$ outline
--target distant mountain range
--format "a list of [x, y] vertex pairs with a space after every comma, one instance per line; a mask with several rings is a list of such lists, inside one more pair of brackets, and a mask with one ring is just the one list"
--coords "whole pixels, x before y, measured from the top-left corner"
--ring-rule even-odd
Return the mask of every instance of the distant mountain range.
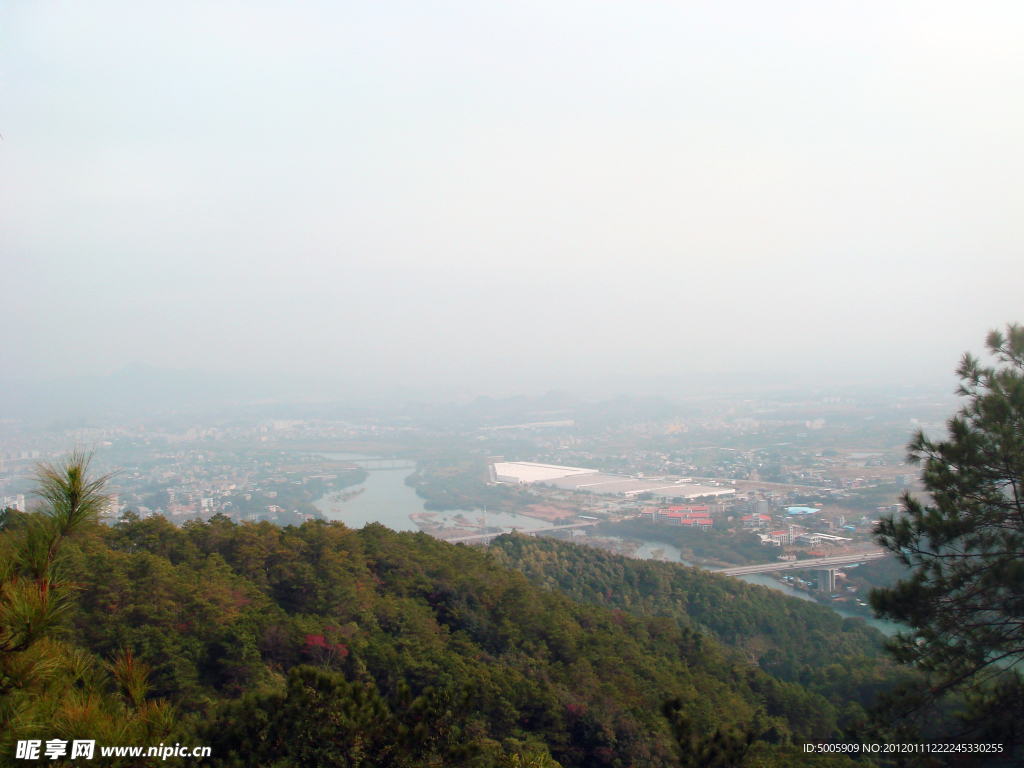
[[[275, 372], [213, 372], [196, 369], [168, 369], [135, 362], [108, 376], [84, 376], [34, 380], [26, 379], [0, 380], [0, 417], [33, 421], [155, 416], [216, 411], [281, 418], [359, 418], [369, 412], [422, 423], [434, 422], [447, 428], [477, 428], [537, 422], [577, 421], [607, 424], [623, 421], [656, 421], [686, 416], [701, 398], [766, 398], [820, 395], [813, 384], [770, 373], [738, 373], [714, 376], [661, 377], [604, 379], [578, 389], [583, 396], [562, 391], [501, 397], [482, 396], [453, 387], [441, 390], [410, 386], [370, 390], [325, 377], [311, 377]], [[819, 385], [835, 395], [837, 386]], [[849, 383], [837, 389], [851, 391], [857, 388]]]

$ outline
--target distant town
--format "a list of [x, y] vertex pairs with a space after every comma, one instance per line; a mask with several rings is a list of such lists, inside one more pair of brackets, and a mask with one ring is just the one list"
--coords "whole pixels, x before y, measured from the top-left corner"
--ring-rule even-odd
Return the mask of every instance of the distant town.
[[[645, 399], [590, 403], [539, 400], [493, 401], [418, 413], [380, 411], [331, 417], [282, 418], [250, 413], [216, 417], [181, 414], [160, 418], [110, 417], [72, 426], [7, 419], [0, 423], [0, 506], [24, 510], [33, 506], [31, 470], [37, 461], [54, 459], [76, 445], [93, 449], [95, 470], [116, 473], [107, 513], [112, 524], [124, 515], [161, 516], [179, 525], [220, 515], [240, 523], [299, 525], [310, 520], [338, 520], [357, 527], [371, 521], [474, 545], [511, 531], [564, 538], [631, 556], [670, 560], [719, 569], [851, 555], [876, 549], [870, 530], [881, 515], [898, 512], [901, 493], [919, 489], [916, 469], [903, 463], [904, 445], [914, 429], [941, 430], [953, 399], [913, 393], [865, 398], [830, 396], [773, 401], [740, 399], [693, 403]], [[843, 592], [846, 571], [823, 582], [780, 573], [777, 578], [798, 588]]]

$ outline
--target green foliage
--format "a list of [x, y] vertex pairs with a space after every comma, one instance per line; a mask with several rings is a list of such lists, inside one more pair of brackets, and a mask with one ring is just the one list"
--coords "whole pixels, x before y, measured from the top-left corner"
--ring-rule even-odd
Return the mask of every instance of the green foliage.
[[693, 560], [712, 560], [737, 565], [775, 562], [779, 553], [778, 547], [762, 544], [760, 539], [755, 533], [747, 532], [731, 535], [715, 529], [703, 530], [639, 520], [631, 520], [618, 523], [601, 525], [600, 531], [623, 537], [651, 540], [672, 544]]
[[[8, 676], [20, 673], [31, 696], [21, 696], [13, 734], [82, 734], [112, 744], [154, 744], [172, 727], [170, 706], [150, 697], [169, 699], [182, 714], [182, 741], [211, 745], [210, 765], [329, 766], [617, 767], [677, 765], [681, 735], [692, 758], [739, 760], [743, 748], [766, 764], [804, 739], [836, 739], [840, 723], [865, 700], [858, 679], [884, 686], [886, 678], [871, 665], [877, 638], [861, 625], [847, 625], [825, 609], [736, 581], [669, 564], [639, 562], [551, 540], [502, 537], [490, 551], [443, 543], [424, 534], [396, 533], [376, 524], [357, 531], [322, 520], [284, 529], [267, 523], [237, 525], [223, 516], [177, 528], [164, 519], [126, 515], [114, 526], [85, 525], [63, 538], [52, 566], [64, 575], [50, 586], [66, 590], [48, 624], [65, 629], [74, 645], [44, 637], [9, 655]], [[16, 553], [47, 515], [13, 517], [0, 539], [6, 553]], [[19, 580], [44, 558], [37, 554], [10, 569]], [[661, 712], [665, 701], [673, 702], [669, 720]], [[751, 666], [752, 656], [773, 673]]]
[[758, 646], [794, 655], [800, 665], [824, 666], [852, 655], [878, 656], [882, 646], [883, 635], [861, 623], [844, 632], [842, 618], [829, 608], [785, 596], [778, 591], [695, 568], [647, 560], [635, 560], [549, 538], [533, 538], [518, 535], [498, 537], [491, 548], [499, 563], [523, 572], [532, 582], [560, 591], [575, 599], [625, 610], [641, 615], [664, 616], [734, 647], [753, 649]]
[[[971, 702], [964, 727], [1002, 728], [1005, 737], [1019, 742], [1023, 736], [1015, 702], [1001, 698], [1018, 692], [1023, 684], [1016, 667], [1024, 658], [1024, 326], [1009, 325], [1006, 334], [991, 331], [986, 344], [999, 366], [985, 366], [966, 353], [957, 371], [961, 381], [959, 393], [967, 401], [947, 425], [948, 437], [935, 441], [918, 432], [908, 447], [908, 459], [923, 466], [922, 479], [930, 501], [903, 496], [904, 514], [883, 519], [875, 531], [879, 542], [894, 552], [912, 574], [891, 588], [874, 589], [870, 601], [877, 612], [911, 627], [891, 645], [896, 658], [929, 674], [929, 686], [906, 697], [902, 715], [921, 715], [945, 695], [963, 691]], [[986, 713], [984, 722], [977, 719], [978, 713]]]
[[136, 660], [130, 652], [118, 654], [110, 664], [104, 666], [91, 653], [55, 638], [58, 628], [73, 608], [70, 598], [76, 583], [68, 579], [63, 556], [70, 543], [93, 531], [106, 500], [107, 476], [91, 479], [88, 474], [89, 456], [76, 451], [59, 464], [41, 464], [37, 470], [37, 494], [43, 501], [43, 510], [33, 515], [6, 516], [0, 539], [0, 766], [13, 761], [15, 741], [28, 738], [101, 739], [108, 743], [158, 741], [170, 733], [173, 723], [173, 709], [165, 702], [148, 700], [148, 668]]
[[531, 581], [545, 589], [558, 591], [580, 601], [606, 606], [655, 620], [659, 626], [678, 627], [699, 639], [708, 636], [740, 651], [776, 679], [798, 683], [824, 696], [842, 710], [856, 704], [849, 717], [859, 714], [856, 707], [866, 706], [875, 694], [892, 688], [909, 675], [881, 657], [883, 635], [860, 620], [844, 620], [830, 608], [786, 596], [774, 590], [686, 566], [627, 558], [547, 538], [530, 538], [519, 535], [498, 537], [490, 548], [496, 559], [505, 566], [522, 571]]
[[729, 732], [719, 728], [710, 736], [702, 735], [689, 718], [684, 714], [682, 701], [678, 699], [664, 703], [662, 710], [671, 725], [674, 736], [679, 744], [681, 755], [680, 768], [728, 768], [740, 764], [754, 742], [757, 735], [751, 726], [735, 732]]
[[424, 509], [435, 511], [468, 510], [484, 507], [492, 510], [515, 511], [525, 504], [536, 500], [507, 485], [497, 485], [485, 483], [486, 469], [477, 462], [461, 462], [453, 464], [429, 460], [423, 462], [419, 470], [408, 477], [405, 483], [415, 488], [417, 495], [424, 499]]
[[[321, 521], [283, 530], [267, 523], [237, 525], [223, 518], [176, 528], [161, 518], [142, 520], [128, 516], [97, 538], [73, 543], [67, 563], [84, 587], [68, 619], [80, 641], [93, 652], [106, 654], [123, 644], [153, 664], [153, 691], [171, 698], [197, 722], [215, 722], [206, 732], [218, 761], [245, 760], [246, 749], [263, 749], [271, 762], [278, 712], [293, 712], [295, 733], [317, 732], [337, 746], [332, 759], [391, 760], [372, 736], [379, 724], [381, 734], [419, 739], [404, 751], [420, 761], [465, 759], [467, 765], [530, 764], [552, 759], [562, 766], [673, 765], [673, 737], [660, 709], [665, 700], [680, 699], [686, 717], [703, 737], [743, 730], [755, 722], [780, 748], [792, 740], [838, 736], [838, 707], [796, 683], [773, 678], [705, 634], [740, 640], [755, 636], [749, 610], [756, 587], [655, 562], [648, 573], [631, 570], [643, 564], [554, 541], [507, 537], [490, 553], [372, 524], [358, 532]], [[553, 548], [603, 596], [609, 587], [643, 605], [660, 593], [673, 602], [685, 598], [689, 611], [719, 628], [713, 633], [682, 613], [634, 611], [570, 600], [555, 583], [533, 584], [505, 561], [516, 547], [538, 552]], [[833, 628], [809, 622], [807, 636], [825, 644], [830, 629], [842, 637], [836, 647], [874, 647], [870, 633], [843, 632], [839, 621]], [[790, 613], [829, 612], [779, 596], [779, 616], [760, 615], [781, 639]], [[298, 714], [306, 705], [339, 711], [337, 722]], [[283, 752], [273, 759], [297, 765], [327, 757]], [[597, 558], [607, 572], [590, 572], [568, 555]], [[420, 707], [420, 733], [408, 717]]]
[[458, 696], [428, 688], [415, 699], [407, 687], [401, 687], [393, 701], [385, 703], [372, 683], [351, 684], [341, 675], [306, 666], [292, 668], [284, 691], [249, 695], [240, 700], [221, 705], [198, 730], [198, 738], [214, 747], [211, 765], [225, 766], [276, 765], [320, 767], [391, 766], [399, 768], [432, 764], [461, 765], [476, 755], [480, 748], [465, 737], [459, 723], [469, 710], [470, 695]]

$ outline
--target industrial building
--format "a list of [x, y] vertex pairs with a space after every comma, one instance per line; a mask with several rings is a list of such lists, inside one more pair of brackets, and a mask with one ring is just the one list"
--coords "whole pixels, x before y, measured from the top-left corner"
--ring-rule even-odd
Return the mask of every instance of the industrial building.
[[591, 469], [544, 464], [529, 462], [500, 462], [489, 465], [493, 481], [512, 485], [548, 482], [564, 478], [585, 475], [596, 475], [599, 471], [595, 469]]
[[690, 499], [705, 496], [721, 496], [735, 494], [735, 489], [712, 485], [700, 485], [688, 479], [668, 477], [636, 478], [602, 473], [595, 469], [543, 464], [530, 462], [502, 462], [488, 465], [492, 481], [512, 485], [541, 483], [569, 491], [581, 491], [604, 495], [613, 495], [633, 497], [648, 493], [656, 501], [670, 501], [677, 498]]

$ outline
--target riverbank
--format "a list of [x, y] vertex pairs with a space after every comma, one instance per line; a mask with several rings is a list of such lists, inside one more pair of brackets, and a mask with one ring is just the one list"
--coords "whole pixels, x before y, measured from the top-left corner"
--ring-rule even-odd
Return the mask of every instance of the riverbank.
[[[362, 483], [351, 487], [342, 494], [328, 494], [314, 503], [325, 519], [339, 521], [352, 528], [361, 528], [369, 523], [379, 523], [397, 531], [421, 531], [441, 539], [487, 533], [504, 533], [516, 530], [530, 530], [550, 526], [548, 521], [519, 513], [476, 509], [442, 511], [433, 511], [425, 508], [424, 499], [417, 495], [415, 488], [406, 482], [416, 470], [406, 468], [372, 470]], [[351, 460], [374, 458], [354, 455], [337, 455]]]
[[[441, 539], [488, 533], [503, 533], [518, 530], [528, 531], [552, 525], [549, 521], [519, 513], [476, 510], [457, 510], [438, 512], [425, 509], [424, 501], [405, 480], [415, 471], [407, 469], [386, 469], [369, 472], [363, 482], [346, 488], [344, 501], [330, 498], [337, 492], [326, 495], [314, 503], [326, 519], [339, 521], [352, 528], [360, 528], [369, 523], [380, 523], [395, 531], [422, 531]], [[575, 543], [598, 548], [628, 557], [691, 565], [678, 547], [666, 542], [601, 534], [576, 536], [572, 538]], [[858, 616], [890, 636], [900, 627], [874, 618], [870, 614], [845, 610], [780, 582], [766, 574], [755, 574], [741, 579], [772, 588], [803, 600], [819, 602], [845, 617]], [[374, 458], [344, 454], [330, 457], [343, 460]]]
[[810, 594], [793, 588], [778, 581], [769, 574], [751, 574], [737, 577], [749, 583], [767, 587], [808, 602], [814, 602], [829, 608], [844, 618], [856, 618], [864, 620], [867, 624], [877, 629], [887, 636], [893, 636], [904, 628], [897, 624], [881, 619], [875, 618], [871, 613], [863, 614], [849, 611], [835, 605], [818, 600]]

